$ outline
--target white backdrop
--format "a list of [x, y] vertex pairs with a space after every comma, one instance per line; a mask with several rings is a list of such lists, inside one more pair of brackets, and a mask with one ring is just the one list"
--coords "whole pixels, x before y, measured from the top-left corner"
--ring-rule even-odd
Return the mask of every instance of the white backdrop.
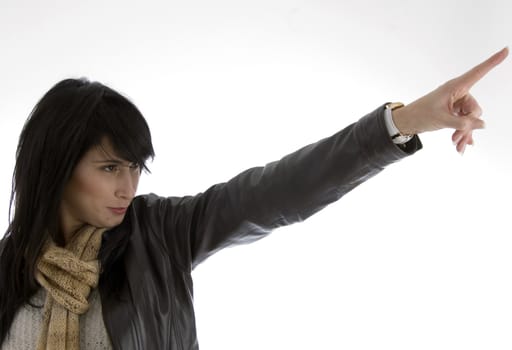
[[[144, 177], [138, 193], [154, 192], [163, 195], [194, 194], [249, 167], [264, 164], [311, 142], [330, 135], [387, 101], [411, 101], [512, 43], [512, 8], [510, 1], [474, 0], [463, 5], [457, 0], [409, 1], [248, 0], [144, 1], [0, 0], [0, 119], [2, 164], [0, 174], [0, 227], [5, 231], [15, 148], [22, 125], [37, 100], [56, 82], [67, 77], [85, 77], [103, 82], [130, 97], [144, 113], [152, 130], [157, 157], [150, 167], [153, 173]], [[483, 107], [487, 128], [475, 134], [476, 145], [460, 157], [451, 145], [450, 130], [421, 135], [424, 150], [385, 171], [304, 223], [277, 230], [273, 235], [255, 244], [224, 250], [194, 270], [198, 334], [202, 349], [512, 349], [512, 245], [509, 204], [512, 173], [509, 102], [512, 95], [512, 63], [510, 58], [481, 81], [472, 91]]]

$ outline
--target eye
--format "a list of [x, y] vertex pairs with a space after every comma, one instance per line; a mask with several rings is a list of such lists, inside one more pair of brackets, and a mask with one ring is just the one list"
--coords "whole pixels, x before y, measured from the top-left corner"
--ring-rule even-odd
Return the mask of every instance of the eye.
[[129, 167], [131, 170], [135, 170], [139, 171], [140, 169], [140, 165], [137, 163], [130, 163]]
[[103, 167], [103, 170], [107, 172], [114, 172], [118, 170], [118, 165], [107, 165]]

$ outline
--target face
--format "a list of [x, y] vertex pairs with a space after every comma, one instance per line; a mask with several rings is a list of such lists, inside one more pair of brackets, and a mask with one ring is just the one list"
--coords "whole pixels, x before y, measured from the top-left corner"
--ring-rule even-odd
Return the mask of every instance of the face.
[[108, 140], [104, 140], [102, 144], [91, 149], [84, 155], [75, 168], [71, 178], [65, 187], [60, 208], [60, 219], [62, 232], [67, 241], [83, 224], [89, 224], [96, 227], [111, 228], [120, 224], [124, 218], [127, 208], [135, 195], [140, 177], [140, 169], [138, 165], [119, 158], [116, 154]]

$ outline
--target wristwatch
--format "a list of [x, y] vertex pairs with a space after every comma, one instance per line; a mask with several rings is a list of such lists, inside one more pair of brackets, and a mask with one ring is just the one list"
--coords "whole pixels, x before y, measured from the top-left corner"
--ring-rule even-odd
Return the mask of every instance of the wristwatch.
[[[391, 116], [390, 121], [390, 125], [393, 130], [391, 137], [392, 141], [396, 144], [404, 144], [406, 143], [413, 138], [414, 135], [405, 135], [400, 132], [394, 123]], [[389, 103], [385, 105], [385, 108], [391, 111], [395, 110], [399, 108], [404, 107], [404, 104], [400, 102], [392, 102], [394, 103]]]

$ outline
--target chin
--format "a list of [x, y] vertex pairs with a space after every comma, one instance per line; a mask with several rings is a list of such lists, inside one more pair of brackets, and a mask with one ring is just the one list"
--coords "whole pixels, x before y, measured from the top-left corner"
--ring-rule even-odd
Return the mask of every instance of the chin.
[[109, 229], [115, 227], [119, 225], [123, 222], [124, 218], [124, 217], [122, 218], [115, 218], [111, 220], [102, 227], [109, 228]]
[[90, 224], [93, 225], [95, 227], [100, 228], [111, 229], [121, 224], [122, 220], [117, 220], [111, 219], [113, 220], [108, 220], [96, 222], [95, 224]]

